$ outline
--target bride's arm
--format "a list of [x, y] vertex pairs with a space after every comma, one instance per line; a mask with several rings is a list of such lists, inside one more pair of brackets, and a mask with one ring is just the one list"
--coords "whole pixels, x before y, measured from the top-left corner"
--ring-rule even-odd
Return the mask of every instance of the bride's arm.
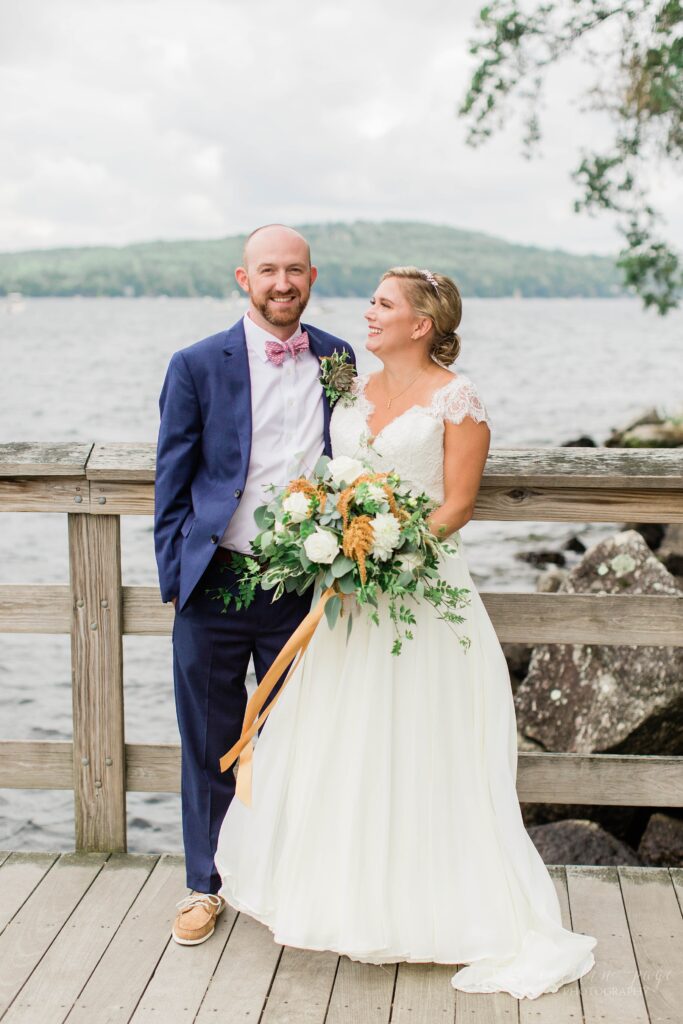
[[444, 422], [444, 502], [432, 515], [429, 520], [430, 529], [439, 539], [443, 539], [466, 524], [472, 517], [489, 449], [491, 433], [486, 421], [476, 422], [469, 416], [465, 416], [460, 423]]

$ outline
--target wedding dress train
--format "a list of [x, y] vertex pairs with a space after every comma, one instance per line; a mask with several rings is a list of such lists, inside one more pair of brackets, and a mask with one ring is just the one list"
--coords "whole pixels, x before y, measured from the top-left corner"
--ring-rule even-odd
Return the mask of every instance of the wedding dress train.
[[[401, 961], [467, 964], [452, 977], [454, 988], [470, 992], [505, 991], [518, 998], [536, 998], [586, 974], [594, 964], [595, 937], [563, 929], [555, 886], [524, 826], [516, 792], [517, 741], [515, 715], [506, 660], [486, 610], [472, 581], [459, 534], [449, 538], [459, 551], [445, 560], [442, 571], [449, 583], [472, 591], [461, 630], [472, 642], [467, 652], [428, 603], [412, 606], [418, 621], [400, 656], [391, 656], [392, 626], [381, 609], [379, 628], [356, 606], [349, 636], [346, 613], [331, 631], [324, 620], [261, 734], [254, 753], [252, 807], [233, 799], [221, 829], [215, 861], [223, 882], [221, 893], [233, 907], [268, 925], [279, 944], [334, 951], [371, 964]], [[367, 423], [373, 409], [364, 393], [366, 377], [356, 379], [354, 404], [335, 406], [331, 426], [333, 454], [365, 459], [381, 471], [395, 469], [405, 481], [443, 500], [443, 420], [489, 419], [472, 381], [460, 374], [436, 392], [429, 407], [414, 406], [371, 439]]]

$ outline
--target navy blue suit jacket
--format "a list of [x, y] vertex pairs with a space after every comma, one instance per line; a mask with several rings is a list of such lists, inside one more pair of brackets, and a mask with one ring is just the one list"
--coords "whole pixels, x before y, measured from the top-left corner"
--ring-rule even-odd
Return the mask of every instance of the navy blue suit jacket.
[[[157, 448], [155, 490], [154, 539], [162, 601], [178, 596], [177, 609], [183, 607], [207, 567], [243, 493], [250, 460], [252, 429], [251, 386], [244, 326], [241, 318], [234, 326], [173, 353], [159, 399], [161, 417]], [[302, 322], [302, 329], [307, 331], [311, 350], [319, 359], [345, 349], [355, 363], [353, 349], [341, 339]], [[323, 391], [325, 454], [331, 454], [329, 427], [331, 408]]]

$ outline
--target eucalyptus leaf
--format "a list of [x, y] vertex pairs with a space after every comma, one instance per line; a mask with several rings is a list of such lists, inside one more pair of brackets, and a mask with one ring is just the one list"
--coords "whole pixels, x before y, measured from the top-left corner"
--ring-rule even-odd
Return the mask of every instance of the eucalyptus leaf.
[[332, 564], [331, 568], [334, 578], [340, 578], [355, 568], [355, 562], [342, 554], [337, 556]]
[[351, 572], [337, 579], [337, 585], [341, 592], [345, 594], [353, 594], [356, 590], [356, 584], [353, 572]]
[[325, 605], [325, 614], [330, 628], [334, 628], [340, 613], [342, 602], [340, 597], [335, 595], [328, 600]]
[[258, 506], [254, 512], [254, 520], [259, 530], [264, 530], [273, 523], [274, 519], [273, 512], [269, 511], [268, 506]]
[[318, 477], [322, 477], [326, 470], [327, 466], [330, 461], [329, 457], [323, 454], [317, 461], [313, 471], [314, 475]]

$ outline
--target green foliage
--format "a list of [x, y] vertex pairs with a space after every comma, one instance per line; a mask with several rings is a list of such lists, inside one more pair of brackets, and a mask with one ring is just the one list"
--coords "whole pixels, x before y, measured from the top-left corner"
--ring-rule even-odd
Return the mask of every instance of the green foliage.
[[[473, 146], [481, 144], [506, 123], [508, 103], [514, 94], [524, 101], [522, 146], [524, 155], [530, 158], [541, 139], [539, 112], [545, 73], [559, 58], [582, 47], [599, 70], [594, 86], [589, 90], [590, 108], [608, 114], [615, 131], [604, 152], [584, 153], [572, 177], [583, 192], [574, 204], [575, 211], [595, 213], [605, 209], [615, 215], [625, 243], [617, 262], [625, 285], [640, 295], [646, 307], [654, 306], [661, 315], [678, 306], [683, 287], [683, 269], [680, 256], [656, 234], [660, 216], [649, 200], [648, 177], [652, 167], [679, 161], [683, 153], [683, 9], [680, 0], [624, 0], [610, 4], [602, 0], [585, 0], [538, 2], [532, 12], [522, 11], [519, 0], [496, 0], [479, 10], [481, 38], [471, 44], [470, 52], [480, 59], [458, 113], [470, 120], [467, 142]], [[620, 33], [617, 45], [601, 29], [608, 22]]]
[[[487, 297], [518, 295], [526, 297], [614, 296], [622, 290], [615, 261], [604, 257], [575, 255], [538, 247], [514, 245], [485, 234], [414, 222], [299, 224], [299, 229], [311, 242], [314, 259], [320, 272], [314, 287], [314, 297], [366, 297], [374, 290], [382, 273], [391, 266], [408, 263], [432, 267], [455, 278], [464, 295]], [[156, 242], [122, 247], [81, 248], [0, 254], [0, 294], [18, 291], [28, 296], [122, 296], [229, 297], [236, 289], [231, 272], [240, 263], [244, 236], [208, 241]]]

